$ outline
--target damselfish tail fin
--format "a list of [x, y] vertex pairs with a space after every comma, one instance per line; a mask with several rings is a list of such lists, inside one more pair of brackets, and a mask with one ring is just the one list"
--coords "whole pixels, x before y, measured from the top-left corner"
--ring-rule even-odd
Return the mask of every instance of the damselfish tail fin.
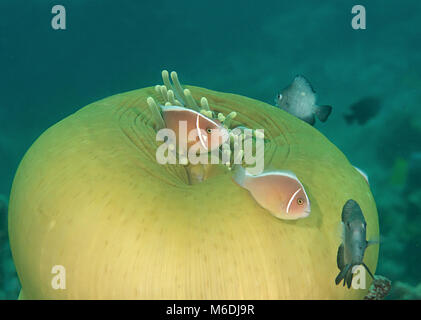
[[320, 121], [325, 122], [328, 118], [332, 111], [332, 107], [328, 105], [322, 105], [324, 106], [319, 106], [316, 108], [316, 112], [315, 112], [317, 116]]
[[335, 284], [337, 285], [343, 280], [344, 280], [344, 284], [345, 286], [346, 279], [345, 279], [347, 275], [350, 270], [351, 265], [349, 264], [342, 269], [338, 275], [335, 280]]
[[346, 283], [347, 287], [349, 290], [352, 284], [353, 277], [352, 266], [351, 269], [347, 274], [346, 278], [344, 280], [344, 286], [346, 281]]

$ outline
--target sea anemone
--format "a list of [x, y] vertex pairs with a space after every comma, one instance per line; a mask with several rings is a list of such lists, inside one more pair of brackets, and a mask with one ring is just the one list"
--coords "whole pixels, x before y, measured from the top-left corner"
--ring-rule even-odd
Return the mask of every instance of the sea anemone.
[[[182, 90], [176, 74], [172, 73], [174, 90], [170, 87], [168, 75], [164, 72], [164, 87], [150, 87], [112, 96], [90, 104], [46, 130], [29, 149], [18, 168], [12, 187], [9, 211], [9, 225], [11, 248], [23, 290], [20, 298], [35, 299], [348, 299], [363, 298], [368, 290], [352, 290], [335, 285], [337, 248], [341, 241], [337, 231], [344, 203], [351, 198], [359, 203], [365, 215], [368, 239], [377, 238], [379, 232], [376, 206], [368, 185], [340, 151], [316, 129], [280, 109], [246, 97], [189, 86]], [[184, 165], [159, 165], [154, 157], [157, 149], [156, 130], [162, 125], [151, 99], [156, 105], [169, 102], [186, 106], [220, 118], [229, 129], [240, 127], [264, 130], [264, 157], [265, 169], [293, 170], [305, 187], [312, 205], [312, 213], [308, 218], [295, 221], [280, 221], [258, 205], [248, 192], [233, 182], [231, 172], [226, 164], [213, 164], [205, 179], [191, 183], [191, 169]], [[378, 244], [367, 248], [364, 261], [374, 273], [377, 264]], [[51, 284], [58, 266], [65, 270], [66, 288], [55, 288]]]

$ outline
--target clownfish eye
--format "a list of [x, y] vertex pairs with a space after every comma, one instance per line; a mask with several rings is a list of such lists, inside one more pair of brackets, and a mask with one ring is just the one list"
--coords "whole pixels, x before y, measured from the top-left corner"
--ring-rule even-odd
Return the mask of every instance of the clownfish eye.
[[208, 134], [212, 133], [212, 129], [211, 128], [208, 128], [206, 129], [207, 133], [210, 133]]
[[298, 197], [297, 202], [299, 205], [303, 205], [304, 204], [304, 200], [301, 198], [299, 198]]

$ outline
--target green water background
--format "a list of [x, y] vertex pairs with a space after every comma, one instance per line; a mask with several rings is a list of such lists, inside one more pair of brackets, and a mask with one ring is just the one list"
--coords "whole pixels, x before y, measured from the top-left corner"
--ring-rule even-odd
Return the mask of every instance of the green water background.
[[[379, 0], [361, 1], [340, 0], [250, 1], [147, 1], [76, 0], [44, 1], [1, 0], [0, 6], [0, 193], [8, 198], [13, 177], [20, 160], [28, 148], [41, 133], [53, 124], [91, 102], [118, 93], [160, 83], [160, 70], [177, 70], [183, 83], [249, 96], [272, 104], [278, 91], [290, 83], [296, 74], [303, 74], [311, 81], [318, 94], [319, 104], [331, 104], [334, 109], [327, 123], [315, 126], [343, 151], [351, 162], [368, 173], [380, 215], [381, 241], [378, 273], [404, 285], [392, 294], [393, 298], [421, 298], [419, 266], [421, 262], [421, 183], [417, 176], [417, 160], [411, 160], [421, 149], [421, 1], [412, 0], [390, 1]], [[8, 247], [6, 213], [0, 215], [0, 298], [16, 298], [19, 287]], [[342, 117], [350, 105], [367, 95], [381, 99], [381, 108], [378, 114], [364, 125], [348, 125]], [[64, 5], [67, 12], [67, 30], [56, 31], [51, 28], [51, 8], [56, 4]], [[364, 5], [367, 11], [367, 30], [351, 29], [351, 8], [358, 3]]]

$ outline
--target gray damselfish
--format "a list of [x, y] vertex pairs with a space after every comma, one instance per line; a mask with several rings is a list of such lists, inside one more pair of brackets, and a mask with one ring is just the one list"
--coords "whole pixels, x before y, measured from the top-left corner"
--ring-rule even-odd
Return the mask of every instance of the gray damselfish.
[[327, 105], [319, 106], [316, 103], [316, 94], [309, 81], [303, 76], [299, 75], [294, 78], [293, 82], [279, 93], [275, 101], [277, 105], [280, 108], [289, 113], [312, 125], [315, 123], [315, 116], [317, 116], [321, 122], [325, 122], [329, 116], [332, 110], [332, 107]]
[[337, 265], [340, 271], [334, 282], [338, 284], [344, 279], [343, 286], [346, 282], [348, 288], [350, 288], [352, 282], [353, 274], [352, 270], [354, 266], [362, 265], [367, 271], [373, 279], [375, 278], [367, 266], [363, 261], [365, 251], [368, 246], [377, 241], [366, 241], [366, 222], [362, 210], [356, 201], [349, 199], [343, 207], [342, 213], [343, 235], [342, 244], [339, 246], [337, 256]]

